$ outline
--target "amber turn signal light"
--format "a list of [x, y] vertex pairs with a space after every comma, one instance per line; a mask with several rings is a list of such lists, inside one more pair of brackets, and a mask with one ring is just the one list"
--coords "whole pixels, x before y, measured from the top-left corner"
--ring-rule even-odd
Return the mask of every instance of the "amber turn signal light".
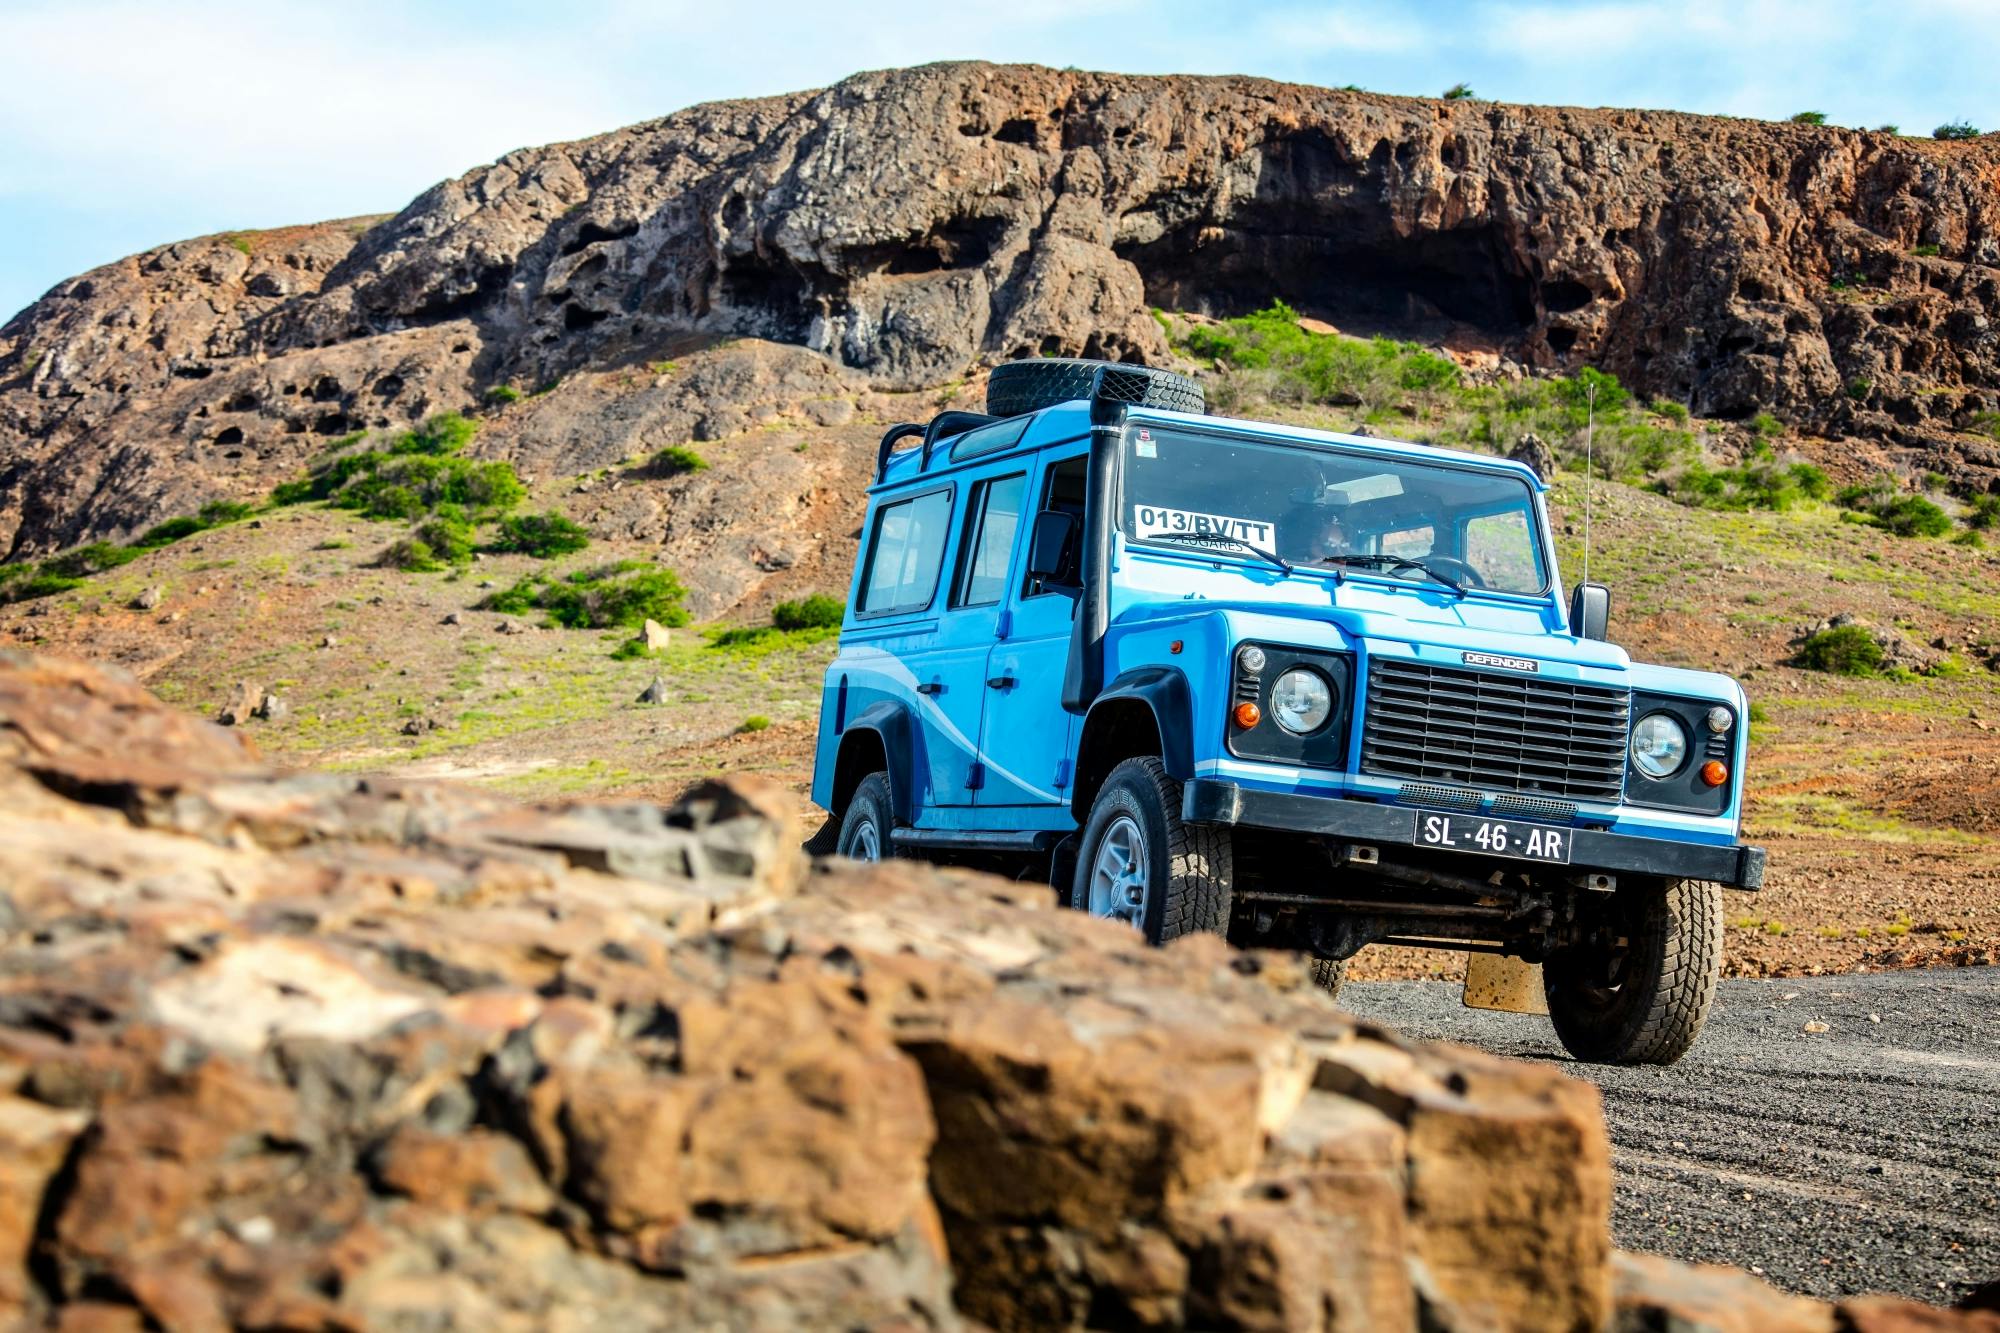
[[1729, 771], [1726, 765], [1719, 761], [1712, 760], [1703, 764], [1699, 773], [1701, 779], [1708, 787], [1719, 787], [1728, 780]]
[[1236, 704], [1232, 712], [1233, 720], [1238, 727], [1246, 730], [1255, 728], [1261, 720], [1261, 710], [1255, 702], [1245, 701]]

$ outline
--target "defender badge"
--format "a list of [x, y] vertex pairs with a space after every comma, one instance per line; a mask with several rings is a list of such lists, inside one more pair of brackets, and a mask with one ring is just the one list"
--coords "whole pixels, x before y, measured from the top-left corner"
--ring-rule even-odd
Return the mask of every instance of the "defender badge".
[[1533, 673], [1539, 670], [1536, 660], [1468, 651], [1461, 654], [1464, 665], [1473, 666], [1492, 667]]

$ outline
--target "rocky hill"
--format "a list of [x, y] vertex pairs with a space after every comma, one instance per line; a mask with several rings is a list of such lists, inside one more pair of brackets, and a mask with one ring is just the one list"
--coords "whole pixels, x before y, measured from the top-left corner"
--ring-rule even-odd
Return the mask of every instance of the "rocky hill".
[[[597, 138], [521, 152], [430, 190], [394, 217], [184, 241], [63, 283], [0, 331], [0, 555], [22, 556], [137, 529], [216, 497], [261, 494], [335, 437], [594, 373], [590, 394], [542, 401], [480, 447], [571, 475], [683, 440], [728, 434], [776, 415], [836, 427], [858, 392], [938, 386], [993, 358], [1065, 352], [1158, 362], [1170, 353], [1148, 307], [1235, 314], [1279, 296], [1346, 329], [1393, 329], [1530, 368], [1605, 366], [1639, 390], [1723, 419], [1769, 411], [1820, 435], [1890, 446], [1905, 463], [1983, 487], [2000, 474], [1991, 428], [2000, 400], [2000, 142], [1945, 144], [1835, 129], [1684, 116], [1415, 100], [1231, 78], [1144, 78], [959, 63], [858, 76], [820, 92], [708, 105]], [[658, 370], [690, 350], [744, 335], [803, 349], [752, 376], [691, 387]]]
[[1237, 954], [1206, 936], [1154, 951], [1118, 926], [1055, 913], [1045, 892], [960, 871], [805, 863], [794, 823], [755, 786], [706, 785], [670, 809], [638, 803], [530, 809], [449, 787], [268, 770], [243, 738], [158, 705], [130, 682], [56, 659], [0, 654], [0, 1315], [10, 1328], [171, 1329], [995, 1328], [1948, 1330], [1994, 1333], [2000, 1317], [1861, 1298], [1834, 1307], [1779, 1294], [1743, 1274], [1611, 1253], [1609, 1161], [1596, 1091], [1549, 1068], [1409, 1041], [1340, 1013], [1284, 957]]

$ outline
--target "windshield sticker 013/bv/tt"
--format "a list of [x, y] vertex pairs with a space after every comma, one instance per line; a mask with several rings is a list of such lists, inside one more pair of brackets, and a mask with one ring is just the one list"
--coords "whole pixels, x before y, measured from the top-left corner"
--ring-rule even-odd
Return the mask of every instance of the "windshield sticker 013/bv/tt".
[[1272, 522], [1145, 504], [1135, 504], [1132, 536], [1141, 539], [1175, 535], [1211, 535], [1234, 538], [1261, 545], [1269, 545], [1274, 530]]

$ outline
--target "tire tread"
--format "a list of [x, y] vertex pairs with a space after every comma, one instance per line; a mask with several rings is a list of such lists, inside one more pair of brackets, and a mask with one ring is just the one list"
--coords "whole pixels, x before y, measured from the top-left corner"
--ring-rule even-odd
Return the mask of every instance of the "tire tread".
[[1548, 986], [1552, 1020], [1565, 1047], [1580, 1060], [1608, 1063], [1668, 1065], [1678, 1060], [1694, 1045], [1713, 1003], [1720, 974], [1722, 929], [1720, 889], [1701, 880], [1666, 880], [1644, 903], [1638, 923], [1639, 934], [1661, 940], [1657, 972], [1645, 959], [1646, 973], [1624, 983], [1640, 987], [1627, 1004], [1616, 1005], [1602, 1018], [1574, 1013], [1556, 985]]

